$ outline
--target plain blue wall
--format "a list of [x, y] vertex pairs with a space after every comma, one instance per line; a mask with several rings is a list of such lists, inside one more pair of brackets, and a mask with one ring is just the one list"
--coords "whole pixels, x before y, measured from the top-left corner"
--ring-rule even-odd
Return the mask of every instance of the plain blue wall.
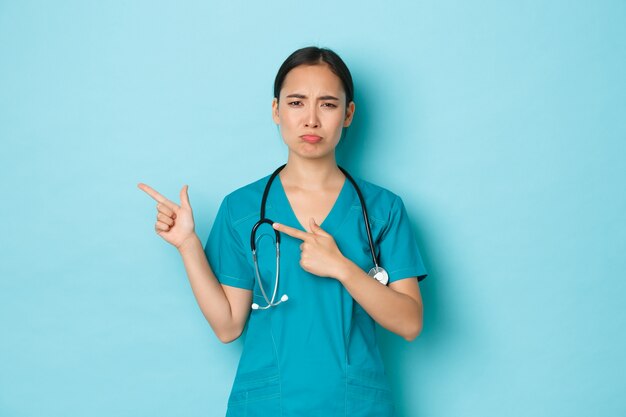
[[206, 240], [221, 197], [231, 190], [270, 173], [287, 155], [270, 114], [273, 77], [281, 62], [292, 50], [312, 44], [334, 48], [348, 62], [356, 82], [357, 118], [340, 152], [340, 162], [354, 173], [403, 196], [430, 275], [421, 285], [425, 308], [425, 330], [412, 344], [382, 328], [378, 334], [401, 416], [623, 416], [626, 412], [625, 385], [626, 195], [626, 3], [622, 1], [493, 1], [371, 2], [354, 1], [280, 2], [165, 2], [0, 1], [0, 251], [0, 416], [220, 416], [224, 413], [242, 342], [224, 345], [218, 341], [196, 305], [178, 253], [154, 233], [155, 204], [135, 184], [145, 182], [176, 201], [182, 184], [188, 184], [199, 236]]

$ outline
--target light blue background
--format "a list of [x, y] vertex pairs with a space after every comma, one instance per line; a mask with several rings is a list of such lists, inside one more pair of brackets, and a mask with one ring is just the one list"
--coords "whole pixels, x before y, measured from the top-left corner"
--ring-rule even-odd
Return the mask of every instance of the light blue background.
[[0, 1], [0, 251], [0, 416], [223, 416], [241, 347], [241, 342], [220, 344], [197, 307], [177, 251], [154, 234], [155, 205], [135, 184], [145, 182], [177, 202], [180, 188], [187, 183], [199, 235], [204, 242], [223, 195], [272, 171], [287, 155], [270, 114], [273, 80], [279, 65], [294, 49], [312, 44], [334, 48], [350, 66], [356, 83], [357, 117], [340, 152], [340, 162], [355, 174], [402, 195], [430, 275], [421, 285], [425, 308], [424, 332], [412, 344], [380, 328], [380, 342], [401, 416], [604, 416], [626, 415], [625, 382], [626, 196], [626, 2], [530, 1], [335, 2], [165, 2], [7, 1]]

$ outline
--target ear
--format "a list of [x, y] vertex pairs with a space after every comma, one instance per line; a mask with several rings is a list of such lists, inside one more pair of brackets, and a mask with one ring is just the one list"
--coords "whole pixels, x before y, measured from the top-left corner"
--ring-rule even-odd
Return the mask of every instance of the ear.
[[280, 120], [278, 112], [278, 100], [277, 98], [273, 98], [272, 103], [272, 117], [274, 121], [276, 124], [280, 124]]
[[355, 105], [354, 101], [351, 101], [346, 108], [346, 113], [344, 121], [343, 127], [347, 127], [351, 124], [355, 110]]

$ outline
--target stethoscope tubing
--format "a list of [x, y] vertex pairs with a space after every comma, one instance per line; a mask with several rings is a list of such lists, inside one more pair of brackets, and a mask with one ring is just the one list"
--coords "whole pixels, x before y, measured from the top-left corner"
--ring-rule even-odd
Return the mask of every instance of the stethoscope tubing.
[[[253, 302], [253, 309], [267, 309], [270, 307], [275, 306], [288, 299], [286, 295], [282, 296], [280, 301], [275, 302], [276, 293], [278, 288], [279, 280], [280, 252], [280, 234], [278, 230], [274, 229], [276, 249], [276, 269], [275, 284], [271, 299], [269, 298], [264, 290], [258, 266], [258, 261], [256, 251], [256, 243], [255, 241], [257, 229], [264, 224], [272, 225], [275, 222], [265, 217], [266, 202], [272, 182], [279, 173], [287, 164], [283, 164], [274, 171], [269, 178], [264, 190], [261, 202], [260, 217], [251, 230], [250, 243], [255, 271], [260, 290], [268, 305], [262, 307]], [[369, 220], [364, 199], [359, 187], [356, 182], [346, 170], [339, 166], [338, 167], [352, 184], [358, 196], [362, 210], [371, 257], [375, 266], [372, 271], [382, 270], [379, 266], [373, 242]]]
[[366, 208], [365, 202], [361, 192], [355, 181], [352, 177], [346, 170], [339, 166], [338, 167], [344, 174], [348, 180], [352, 183], [360, 201], [363, 216], [366, 229], [367, 236], [370, 249], [370, 253], [374, 264], [377, 269], [379, 267], [377, 257], [376, 258], [370, 227], [369, 219]]

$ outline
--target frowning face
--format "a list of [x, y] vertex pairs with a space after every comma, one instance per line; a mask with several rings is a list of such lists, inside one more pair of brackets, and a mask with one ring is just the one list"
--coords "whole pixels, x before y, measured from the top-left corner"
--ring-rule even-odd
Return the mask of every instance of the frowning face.
[[349, 126], [352, 120], [355, 107], [354, 102], [346, 103], [346, 96], [340, 78], [325, 64], [317, 65], [303, 65], [293, 68], [285, 77], [280, 93], [279, 101], [275, 97], [272, 104], [274, 122], [279, 125], [282, 137], [290, 152], [304, 158], [323, 158], [332, 154], [341, 137], [342, 129]]

